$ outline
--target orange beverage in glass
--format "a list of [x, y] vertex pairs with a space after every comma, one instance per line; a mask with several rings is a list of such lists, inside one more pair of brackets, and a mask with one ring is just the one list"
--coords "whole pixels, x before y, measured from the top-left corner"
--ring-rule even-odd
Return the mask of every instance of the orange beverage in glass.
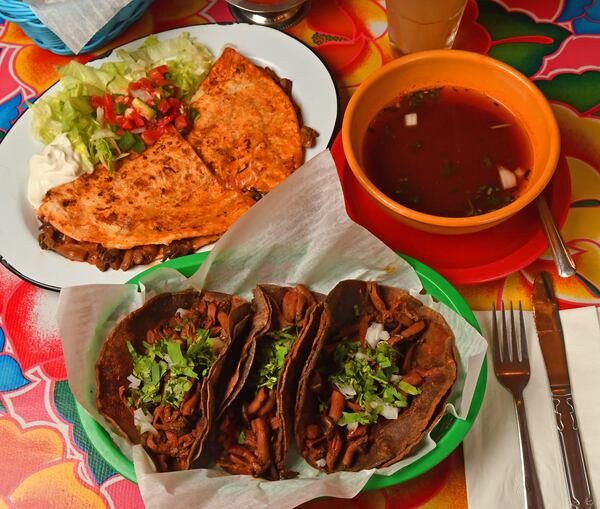
[[396, 57], [409, 53], [431, 49], [451, 48], [466, 4], [466, 0], [386, 0], [389, 39], [392, 50]]

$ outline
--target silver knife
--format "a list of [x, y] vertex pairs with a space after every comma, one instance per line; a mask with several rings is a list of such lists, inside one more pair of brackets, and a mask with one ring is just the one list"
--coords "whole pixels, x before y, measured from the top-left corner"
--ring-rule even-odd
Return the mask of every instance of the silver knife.
[[590, 479], [578, 427], [568, 371], [563, 332], [550, 273], [542, 272], [535, 279], [533, 289], [533, 306], [535, 323], [549, 379], [563, 462], [566, 474], [571, 508], [595, 508]]

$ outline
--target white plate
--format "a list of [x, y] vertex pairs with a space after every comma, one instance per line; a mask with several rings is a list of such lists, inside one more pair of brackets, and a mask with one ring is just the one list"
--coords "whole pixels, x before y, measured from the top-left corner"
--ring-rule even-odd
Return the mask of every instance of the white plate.
[[[33, 139], [31, 132], [32, 113], [28, 109], [9, 131], [0, 145], [0, 261], [17, 275], [37, 285], [56, 290], [68, 286], [101, 283], [123, 283], [141, 271], [146, 270], [148, 266], [135, 267], [126, 272], [110, 270], [101, 272], [91, 264], [71, 261], [51, 251], [43, 250], [38, 245], [38, 220], [26, 197], [29, 158], [43, 149], [42, 144]], [[271, 67], [279, 76], [290, 79], [293, 83], [292, 95], [301, 110], [304, 123], [319, 132], [315, 147], [306, 151], [306, 160], [310, 159], [328, 146], [337, 121], [338, 101], [334, 83], [325, 66], [311, 50], [299, 41], [277, 30], [256, 25], [240, 24], [220, 25], [213, 24], [190, 26], [163, 32], [155, 35], [160, 39], [175, 37], [186, 30], [200, 43], [208, 47], [216, 59], [226, 44], [235, 48], [258, 65]], [[137, 48], [143, 39], [122, 46], [126, 49]], [[89, 65], [95, 66], [112, 59], [111, 56], [95, 61]], [[52, 93], [59, 88], [57, 83], [45, 93]]]

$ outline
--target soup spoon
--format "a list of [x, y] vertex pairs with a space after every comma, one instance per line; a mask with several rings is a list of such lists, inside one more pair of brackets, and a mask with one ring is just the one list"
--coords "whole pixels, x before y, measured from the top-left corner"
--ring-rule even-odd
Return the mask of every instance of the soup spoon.
[[546, 201], [541, 194], [536, 200], [539, 214], [553, 257], [557, 271], [559, 276], [565, 278], [576, 274], [576, 269], [575, 264], [567, 248], [563, 238]]

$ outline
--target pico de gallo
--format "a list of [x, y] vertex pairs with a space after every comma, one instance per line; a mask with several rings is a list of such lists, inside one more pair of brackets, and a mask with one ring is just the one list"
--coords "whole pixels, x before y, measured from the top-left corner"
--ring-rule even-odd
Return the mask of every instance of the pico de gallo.
[[115, 59], [96, 67], [72, 61], [59, 70], [61, 89], [51, 94], [46, 94], [30, 107], [34, 113], [32, 124], [34, 137], [48, 145], [61, 134], [66, 135], [74, 150], [80, 157], [83, 170], [90, 173], [99, 165], [104, 165], [111, 173], [115, 168], [115, 162], [133, 152], [141, 152], [156, 141], [166, 129], [172, 126], [184, 134], [191, 128], [196, 112], [189, 106], [199, 86], [213, 63], [213, 58], [207, 48], [192, 40], [189, 33], [185, 32], [174, 38], [161, 40], [151, 35], [134, 51], [117, 50]]
[[116, 133], [118, 147], [125, 152], [132, 150], [136, 152], [142, 152], [146, 146], [151, 145], [159, 138], [167, 127], [172, 125], [183, 134], [190, 128], [196, 112], [181, 100], [181, 92], [179, 87], [175, 86], [170, 78], [168, 65], [161, 65], [147, 71], [147, 75], [128, 85], [127, 94], [112, 94], [108, 92], [101, 96], [97, 95], [90, 96], [89, 101], [99, 121], [108, 126]]

